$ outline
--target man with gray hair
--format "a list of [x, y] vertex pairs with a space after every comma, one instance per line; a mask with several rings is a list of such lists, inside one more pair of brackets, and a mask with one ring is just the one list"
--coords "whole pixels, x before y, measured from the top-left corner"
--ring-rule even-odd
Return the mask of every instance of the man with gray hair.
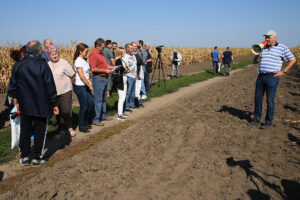
[[50, 57], [48, 53], [48, 50], [49, 46], [53, 45], [53, 43], [51, 39], [45, 39], [43, 43], [44, 45], [44, 50], [42, 52], [41, 57], [45, 59], [46, 59], [47, 62], [50, 61]]
[[[58, 107], [56, 106], [57, 96], [55, 84], [51, 70], [46, 60], [41, 58], [42, 45], [38, 40], [28, 42], [26, 47], [27, 51], [27, 55], [20, 61], [15, 64], [12, 71], [11, 78], [8, 90], [9, 94], [13, 97], [14, 106], [20, 111], [21, 124], [21, 128], [19, 146], [21, 154], [20, 160], [20, 164], [26, 166], [30, 164], [29, 155], [33, 155], [32, 164], [35, 168], [39, 166], [45, 161], [41, 159], [43, 155], [42, 153], [45, 145], [46, 135], [48, 127], [49, 118], [54, 114], [58, 114]], [[31, 133], [35, 133], [34, 142], [33, 153], [30, 154]]]
[[131, 72], [127, 73], [127, 88], [125, 104], [125, 112], [131, 112], [133, 111], [129, 108], [135, 108], [135, 93], [137, 69], [137, 62], [136, 58], [133, 54], [134, 49], [133, 49], [132, 45], [128, 43], [128, 44], [125, 45], [125, 49], [126, 53], [124, 57], [123, 56], [123, 60], [130, 71]]

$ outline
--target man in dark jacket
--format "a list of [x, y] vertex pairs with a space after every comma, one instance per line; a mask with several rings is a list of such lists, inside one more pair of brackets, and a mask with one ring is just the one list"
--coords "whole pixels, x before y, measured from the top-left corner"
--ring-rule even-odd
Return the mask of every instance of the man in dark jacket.
[[51, 70], [45, 59], [41, 58], [42, 44], [38, 41], [32, 41], [27, 44], [27, 54], [22, 60], [17, 62], [14, 66], [12, 72], [10, 83], [8, 90], [9, 93], [13, 98], [14, 105], [20, 110], [21, 128], [19, 146], [21, 153], [20, 164], [25, 165], [29, 165], [30, 163], [29, 159], [31, 136], [34, 132], [34, 144], [32, 164], [34, 166], [40, 166], [44, 161], [42, 158], [42, 154], [45, 143], [49, 119], [53, 114], [58, 114], [58, 107], [56, 106], [57, 96], [55, 84]]

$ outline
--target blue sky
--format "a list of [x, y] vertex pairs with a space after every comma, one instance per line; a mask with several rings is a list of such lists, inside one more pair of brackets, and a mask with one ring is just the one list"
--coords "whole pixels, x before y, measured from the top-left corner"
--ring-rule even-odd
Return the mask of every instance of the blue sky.
[[55, 44], [69, 45], [71, 40], [92, 45], [97, 38], [110, 39], [121, 44], [142, 39], [150, 44], [180, 47], [210, 47], [214, 46], [249, 47], [253, 44], [263, 40], [262, 36], [267, 30], [272, 29], [278, 33], [278, 41], [290, 47], [300, 45], [300, 0], [179, 0], [126, 0], [112, 0], [108, 1], [96, 0], [0, 0], [0, 45], [4, 45], [8, 42], [20, 42], [24, 44], [30, 40], [37, 39], [42, 41], [46, 38], [51, 38]]

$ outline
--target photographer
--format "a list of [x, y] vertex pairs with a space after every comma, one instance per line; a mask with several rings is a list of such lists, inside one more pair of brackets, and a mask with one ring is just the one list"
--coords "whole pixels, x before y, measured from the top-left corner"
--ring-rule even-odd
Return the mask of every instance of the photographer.
[[171, 76], [170, 74], [171, 79], [174, 78], [174, 74], [175, 68], [176, 70], [176, 75], [175, 77], [178, 78], [179, 78], [179, 68], [182, 58], [181, 54], [179, 52], [178, 53], [176, 49], [174, 49], [173, 53], [170, 58], [172, 63], [172, 67]]

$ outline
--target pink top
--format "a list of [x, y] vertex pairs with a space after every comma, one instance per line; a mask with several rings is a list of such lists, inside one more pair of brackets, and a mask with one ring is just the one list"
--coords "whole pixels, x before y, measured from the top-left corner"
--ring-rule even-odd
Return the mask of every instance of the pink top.
[[57, 63], [52, 63], [54, 62], [50, 61], [48, 63], [52, 71], [53, 77], [55, 82], [57, 93], [57, 95], [59, 95], [63, 94], [72, 90], [72, 83], [70, 78], [73, 76], [74, 76], [75, 73], [72, 67], [69, 63], [69, 62], [61, 58], [60, 59]]

